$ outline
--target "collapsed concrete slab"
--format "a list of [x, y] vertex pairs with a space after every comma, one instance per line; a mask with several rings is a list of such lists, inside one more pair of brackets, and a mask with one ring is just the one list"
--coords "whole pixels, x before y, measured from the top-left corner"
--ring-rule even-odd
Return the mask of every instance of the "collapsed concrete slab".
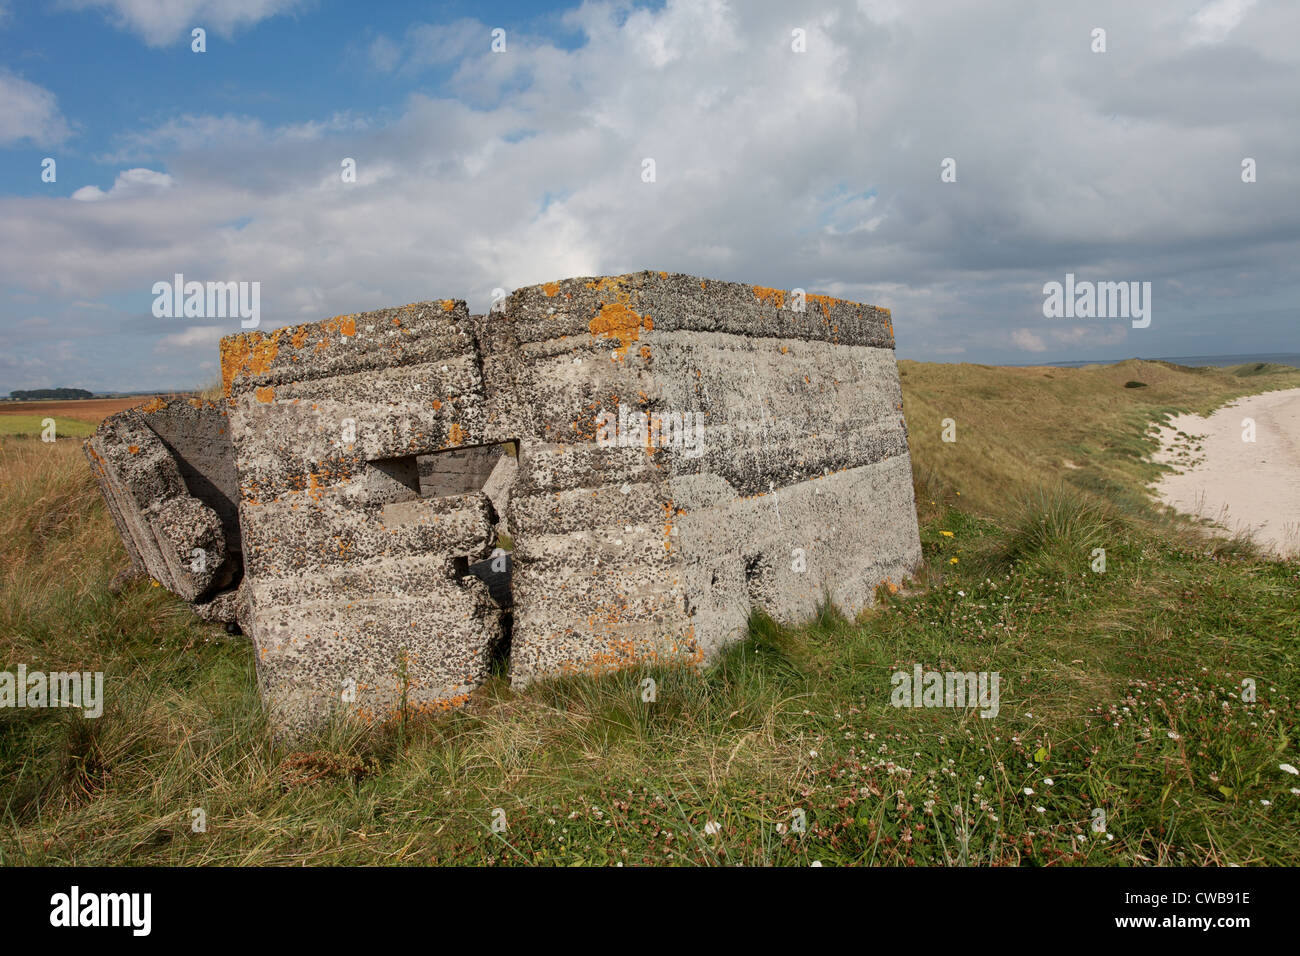
[[[234, 498], [233, 458], [226, 428], [224, 409], [195, 398], [159, 401], [109, 417], [85, 444], [85, 451], [134, 568], [190, 602], [204, 602], [238, 583], [240, 572], [238, 521]], [[233, 607], [227, 619], [235, 620]]]
[[[373, 719], [458, 706], [504, 660], [517, 688], [541, 678], [652, 663], [700, 664], [743, 635], [756, 607], [787, 623], [805, 620], [828, 600], [852, 615], [871, 604], [878, 586], [902, 581], [921, 561], [906, 436], [889, 311], [829, 297], [645, 271], [618, 277], [572, 279], [518, 290], [487, 316], [470, 316], [460, 300], [439, 300], [221, 340], [229, 444], [194, 445], [184, 409], [172, 409], [153, 430], [127, 415], [108, 422], [90, 452], [129, 549], [179, 594], [213, 594], [217, 581], [188, 580], [173, 558], [206, 527], [209, 543], [241, 537], [225, 560], [242, 568], [242, 585], [203, 605], [212, 614], [235, 614], [254, 640], [263, 695], [277, 733], [293, 736], [312, 729], [341, 707]], [[239, 508], [235, 524], [218, 495], [195, 496], [199, 478], [181, 479], [185, 466], [211, 453], [200, 473]], [[160, 477], [150, 486], [136, 458], [142, 448]], [[201, 520], [187, 498], [212, 512]]]

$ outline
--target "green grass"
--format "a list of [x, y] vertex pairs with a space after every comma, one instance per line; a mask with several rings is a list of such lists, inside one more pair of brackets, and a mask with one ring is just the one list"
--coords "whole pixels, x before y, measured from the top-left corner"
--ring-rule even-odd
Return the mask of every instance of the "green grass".
[[[0, 414], [0, 435], [6, 436], [41, 437], [45, 430], [45, 423], [49, 417], [37, 414]], [[55, 416], [55, 438], [85, 438], [94, 433], [96, 426], [82, 421]]]
[[[268, 743], [249, 643], [195, 620], [183, 604], [145, 581], [108, 593], [124, 555], [76, 446], [0, 438], [0, 650], [8, 667], [104, 670], [108, 689], [104, 717], [89, 721], [66, 711], [0, 710], [0, 861], [11, 864], [315, 864], [332, 863], [647, 864], [1300, 864], [1300, 780], [1279, 765], [1295, 765], [1300, 695], [1300, 562], [1264, 560], [1244, 541], [1217, 541], [1157, 513], [1141, 491], [1147, 408], [1201, 407], [1181, 374], [1156, 367], [1133, 371], [1051, 370], [1058, 379], [1016, 381], [1007, 401], [1057, 412], [1051, 389], [1097, 390], [1098, 420], [1029, 427], [999, 491], [985, 486], [1000, 462], [979, 453], [980, 429], [1007, 428], [972, 400], [959, 419], [958, 446], [930, 447], [912, 409], [946, 404], [945, 375], [978, 373], [906, 363], [905, 398], [918, 468], [925, 564], [915, 583], [852, 622], [828, 607], [809, 625], [790, 629], [756, 614], [748, 637], [707, 670], [651, 669], [547, 682], [516, 694], [498, 677], [461, 713], [372, 730], [337, 724], [293, 751]], [[927, 669], [999, 672], [1001, 712], [992, 720], [969, 710], [893, 708], [889, 675], [919, 663]], [[1036, 480], [1021, 472], [1050, 459], [1058, 463]], [[971, 454], [974, 471], [934, 457]], [[641, 699], [644, 678], [657, 682], [654, 703]], [[193, 810], [206, 814], [206, 833], [192, 830]], [[1243, 680], [1254, 681], [1256, 699], [1242, 700]], [[1097, 548], [1105, 550], [1105, 572], [1093, 571]], [[1254, 376], [1256, 389], [1277, 383], [1275, 376]], [[1149, 388], [1123, 389], [1136, 376]], [[1101, 810], [1106, 830], [1090, 829]]]

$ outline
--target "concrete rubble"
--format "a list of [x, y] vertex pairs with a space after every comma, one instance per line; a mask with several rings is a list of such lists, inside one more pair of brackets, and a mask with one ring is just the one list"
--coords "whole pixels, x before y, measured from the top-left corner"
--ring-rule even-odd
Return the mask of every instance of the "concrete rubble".
[[458, 707], [500, 665], [517, 688], [538, 679], [653, 663], [701, 664], [744, 635], [751, 611], [759, 606], [780, 621], [805, 621], [828, 599], [851, 615], [872, 604], [877, 587], [901, 582], [921, 560], [891, 320], [889, 311], [833, 298], [664, 273], [644, 272], [615, 277], [571, 279], [517, 290], [487, 316], [471, 316], [461, 300], [432, 301], [221, 340], [225, 404], [177, 401], [115, 415], [87, 442], [87, 452], [134, 564], [216, 620], [237, 620], [255, 643], [262, 695], [276, 731], [292, 737], [314, 729], [341, 707], [369, 719]]

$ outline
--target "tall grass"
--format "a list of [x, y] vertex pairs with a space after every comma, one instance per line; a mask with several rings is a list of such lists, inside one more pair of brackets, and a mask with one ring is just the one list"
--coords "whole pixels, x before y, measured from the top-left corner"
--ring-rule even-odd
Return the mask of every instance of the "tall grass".
[[[1300, 864], [1300, 803], [1282, 763], [1296, 764], [1300, 562], [1264, 560], [1245, 547], [1160, 522], [1140, 494], [1145, 465], [1132, 457], [1134, 393], [1151, 394], [1157, 408], [1196, 401], [1180, 372], [1156, 368], [1049, 378], [1015, 369], [1002, 403], [990, 370], [903, 364], [925, 563], [911, 592], [882, 595], [879, 606], [852, 621], [828, 605], [805, 627], [788, 627], [755, 613], [748, 636], [705, 671], [653, 668], [542, 683], [517, 694], [498, 676], [461, 712], [377, 729], [340, 721], [291, 749], [269, 741], [249, 643], [196, 620], [184, 605], [145, 580], [111, 591], [126, 557], [75, 442], [0, 441], [0, 668], [103, 670], [108, 703], [93, 721], [72, 711], [0, 710], [0, 862], [38, 864], [591, 863], [752, 864]], [[970, 710], [893, 708], [889, 675], [915, 666], [1002, 674], [1000, 716], [985, 720]], [[941, 445], [923, 419], [951, 402], [950, 379], [963, 376], [985, 388], [959, 411], [957, 446]], [[1013, 454], [985, 453], [1020, 432], [999, 417], [1004, 404], [1022, 411], [1040, 404], [1045, 422], [1025, 429]], [[1091, 389], [1102, 411], [1092, 427], [1055, 419]], [[1106, 549], [1105, 572], [1094, 571], [1095, 549]], [[1258, 696], [1245, 701], [1242, 680], [1254, 680]]]

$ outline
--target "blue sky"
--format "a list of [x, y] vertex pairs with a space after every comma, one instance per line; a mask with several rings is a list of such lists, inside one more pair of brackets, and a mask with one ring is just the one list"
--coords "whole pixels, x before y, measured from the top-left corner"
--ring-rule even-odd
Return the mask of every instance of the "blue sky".
[[[659, 269], [834, 294], [892, 308], [900, 357], [1019, 364], [1086, 358], [1300, 351], [1300, 133], [1294, 120], [1300, 106], [1300, 14], [1295, 5], [1241, 0], [1029, 4], [997, 0], [975, 7], [955, 0], [786, 3], [350, 3], [282, 0], [70, 0], [49, 4], [0, 2], [0, 391], [64, 385], [100, 390], [189, 388], [215, 379], [217, 339], [239, 329], [238, 319], [153, 317], [152, 285], [181, 271], [188, 279], [260, 282], [262, 329], [429, 298], [460, 297], [480, 312], [494, 290], [576, 275]], [[1152, 324], [1044, 318], [1042, 285], [1069, 274], [1088, 280], [1151, 282]], [[342, 158], [357, 160], [357, 183], [339, 181]], [[207, 52], [191, 52], [191, 27], [206, 28]], [[957, 182], [939, 181], [943, 158], [957, 159]], [[1241, 182], [1242, 158], [1257, 160], [1257, 182]], [[57, 160], [57, 182], [41, 182], [43, 158]], [[491, 52], [494, 28], [506, 30], [506, 52]], [[1107, 30], [1104, 54], [1090, 49], [1097, 26]], [[656, 160], [655, 182], [640, 177], [644, 157]], [[792, 29], [804, 30], [806, 51], [792, 49]]]

